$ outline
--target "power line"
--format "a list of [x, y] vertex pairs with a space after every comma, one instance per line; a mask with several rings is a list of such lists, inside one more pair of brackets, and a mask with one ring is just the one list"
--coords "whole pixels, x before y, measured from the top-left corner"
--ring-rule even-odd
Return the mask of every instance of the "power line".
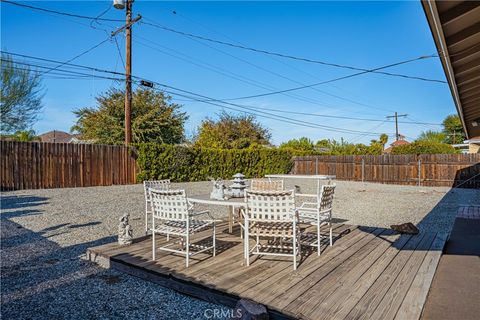
[[[206, 98], [218, 102], [235, 106], [241, 108], [245, 108], [256, 111], [267, 110], [277, 112], [282, 112], [296, 114], [308, 115], [331, 118], [335, 118], [351, 120], [372, 121], [381, 121], [377, 119], [359, 118], [336, 116], [305, 113], [290, 111], [275, 109], [257, 107], [235, 104], [228, 103], [223, 101], [219, 99], [214, 99], [201, 95], [188, 91], [163, 84], [157, 82], [153, 82], [158, 85], [166, 87], [185, 92], [199, 96], [204, 99], [195, 98], [193, 100], [198, 102], [202, 102], [206, 103], [211, 101], [205, 99]], [[338, 128], [329, 126], [323, 126], [313, 123], [299, 120], [295, 120], [309, 125], [322, 128], [329, 129], [339, 132], [350, 133], [365, 133], [364, 131], [345, 129]], [[81, 66], [82, 67], [88, 69], [96, 71], [112, 73], [118, 75], [123, 75], [123, 73], [109, 71], [91, 67]], [[275, 117], [279, 117], [282, 119], [289, 119], [291, 118], [282, 117], [275, 114], [267, 113], [265, 114]], [[39, 58], [36, 59], [45, 60], [49, 62], [59, 62], [54, 60]], [[15, 54], [13, 55], [25, 56], [31, 58], [37, 58], [30, 56]], [[117, 78], [112, 78], [110, 77], [106, 79], [121, 80]], [[380, 134], [378, 133], [372, 133], [368, 132], [368, 134]], [[81, 75], [91, 76], [92, 75], [86, 74]], [[140, 79], [138, 76], [134, 78]], [[75, 66], [79, 66], [81, 65], [73, 65]], [[409, 121], [404, 123], [410, 123]], [[74, 72], [77, 74], [79, 72]], [[178, 95], [178, 93], [173, 93]]]
[[[215, 99], [189, 91], [177, 88], [160, 83], [158, 82], [150, 81], [158, 85], [201, 97], [203, 99], [195, 98], [191, 100], [205, 103], [213, 101], [222, 103], [242, 108], [249, 108], [258, 111], [258, 109], [262, 110], [267, 110], [277, 112], [282, 112], [295, 114], [308, 115], [314, 116], [335, 118], [351, 120], [372, 121], [381, 121], [377, 119], [359, 118], [337, 116], [325, 115], [314, 114], [282, 110], [249, 106], [237, 104], [226, 102], [220, 99]], [[124, 73], [116, 72], [103, 69], [76, 64], [69, 63], [65, 65], [101, 72], [124, 76]], [[36, 60], [52, 63], [58, 63], [59, 61], [20, 54], [2, 51], [4, 53], [16, 56], [33, 59], [38, 59]], [[340, 129], [335, 127], [327, 126], [320, 126], [324, 128], [336, 130], [349, 131], [346, 133], [366, 133], [363, 131], [344, 129]], [[311, 124], [317, 127], [320, 125], [303, 121], [305, 123]], [[139, 76], [133, 76], [137, 79], [141, 79]], [[274, 114], [269, 114], [273, 116], [279, 116]], [[287, 119], [291, 118], [281, 117]], [[120, 80], [115, 78], [114, 80]], [[372, 133], [375, 134], [380, 134], [378, 133]], [[174, 93], [178, 95], [180, 94]]]
[[[333, 63], [312, 59], [294, 56], [250, 47], [232, 43], [214, 39], [181, 31], [176, 30], [156, 23], [151, 19], [144, 18], [152, 22], [147, 22], [145, 21], [141, 23], [148, 25], [170, 32], [197, 39], [232, 47], [264, 54], [270, 55], [301, 61], [329, 66], [334, 67], [358, 71], [365, 71], [387, 75], [392, 76], [425, 81], [442, 83], [446, 83], [446, 81], [434, 79], [430, 79], [421, 77], [405, 75], [396, 73], [380, 72], [376, 69], [373, 71], [369, 69], [355, 67], [341, 64]], [[430, 57], [438, 57], [437, 55], [427, 56]]]
[[[50, 73], [50, 75], [63, 76], [69, 76], [68, 79], [85, 79], [94, 77], [100, 79], [113, 80], [117, 81], [119, 80], [124, 80], [120, 78], [109, 77], [100, 75], [96, 75], [78, 72], [69, 70], [58, 69]], [[27, 63], [18, 61], [14, 61], [14, 64], [43, 69], [50, 69], [50, 67]], [[17, 66], [13, 66], [14, 69], [26, 71], [31, 69], [24, 67], [22, 68]], [[6, 61], [6, 60], [0, 57], [0, 61]]]
[[[294, 121], [280, 119], [263, 114], [261, 114], [231, 107], [220, 104], [198, 99], [190, 95], [182, 94], [177, 92], [173, 92], [168, 90], [160, 90], [163, 92], [170, 93], [168, 94], [176, 95], [194, 100], [200, 102], [219, 107], [223, 109], [226, 109], [244, 113], [249, 114], [256, 116], [279, 121], [296, 125], [299, 125], [303, 127], [308, 127], [318, 129], [318, 126], [308, 124], [304, 124]], [[364, 135], [372, 135], [376, 136], [378, 133], [365, 132]], [[337, 131], [337, 132], [348, 133], [350, 132]]]
[[52, 69], [47, 70], [40, 75], [43, 75], [48, 74], [48, 73], [61, 67], [64, 65], [69, 63], [88, 53], [92, 51], [104, 43], [108, 41], [109, 41], [110, 37], [106, 39], [97, 44], [90, 48], [77, 55], [70, 59], [66, 61], [61, 63], [55, 67], [50, 68]]
[[[318, 124], [306, 121], [286, 117], [262, 111], [254, 108], [255, 107], [226, 102], [203, 95], [197, 93], [154, 81], [150, 81], [162, 87], [181, 92], [181, 93], [164, 90], [165, 91], [174, 94], [188, 97], [203, 103], [209, 104], [213, 101], [221, 104], [222, 107], [238, 111], [246, 112], [255, 111], [255, 115], [277, 120], [282, 122], [294, 124], [306, 127], [310, 127], [314, 128], [343, 133], [352, 134], [367, 133], [370, 135], [377, 135], [381, 133], [372, 133], [363, 131], [340, 128]], [[122, 73], [99, 69], [91, 67], [76, 64], [73, 66], [80, 66], [89, 70], [105, 72], [113, 74], [122, 75]], [[40, 58], [38, 59], [59, 63], [58, 61], [48, 59]], [[131, 76], [136, 79], [141, 80], [141, 78], [137, 76]], [[22, 55], [9, 53], [9, 54], [21, 56], [25, 56], [27, 55]], [[206, 99], [210, 100], [212, 101], [203, 101]], [[27, 57], [36, 58], [31, 56]]]
[[123, 66], [125, 70], [125, 64], [120, 48], [116, 37], [113, 37], [116, 45], [117, 51], [123, 65]]
[[[376, 73], [393, 76], [425, 81], [443, 83], [447, 83], [442, 80], [433, 79], [386, 72], [379, 72], [380, 68], [374, 69], [368, 69], [355, 67], [341, 64], [333, 63], [290, 55], [250, 47], [213, 39], [177, 30], [163, 26], [150, 19], [146, 19], [154, 22], [142, 22], [145, 24], [171, 32], [173, 32], [185, 36], [228, 46], [265, 54], [291, 59], [340, 68], [359, 71], [363, 71], [366, 73]], [[94, 21], [107, 21], [122, 22], [124, 20], [103, 18], [75, 14], [37, 7], [20, 3], [7, 0], [1, 0], [1, 1], [9, 4], [34, 10], [40, 11], [77, 18], [93, 20]], [[425, 57], [439, 57], [434, 55]]]
[[[183, 57], [178, 56], [164, 51], [158, 48], [136, 40], [136, 42], [153, 50], [197, 66], [222, 75], [248, 84], [253, 86], [262, 88], [273, 92], [279, 89], [269, 85], [232, 72], [219, 67], [214, 66], [210, 63], [204, 62], [173, 49], [166, 47], [155, 42], [140, 36], [136, 36], [153, 45], [158, 46], [177, 53]], [[318, 106], [333, 108], [337, 108], [334, 106], [328, 105], [315, 99], [305, 97], [286, 93], [284, 95]], [[312, 88], [313, 90], [344, 100], [371, 108], [387, 111], [387, 110], [372, 106], [367, 105], [323, 91], [316, 88]], [[275, 73], [274, 74], [296, 83], [301, 83], [294, 80]], [[250, 64], [252, 63], [239, 58], [243, 62]], [[200, 62], [198, 64], [195, 60]], [[256, 67], [259, 66], [252, 64]], [[264, 68], [258, 67], [264, 70]], [[219, 49], [211, 48], [217, 50]], [[225, 52], [219, 50], [223, 53]]]
[[1, 2], [7, 3], [13, 5], [30, 9], [40, 11], [66, 16], [84, 19], [115, 22], [124, 22], [124, 20], [114, 19], [102, 18], [98, 16], [99, 17], [94, 17], [75, 14], [72, 13], [62, 12], [55, 10], [48, 9], [29, 5], [12, 1], [6, 0], [1, 0]]
[[295, 91], [303, 89], [317, 86], [338, 81], [350, 78], [379, 70], [388, 68], [409, 63], [416, 61], [433, 57], [433, 56], [422, 56], [412, 59], [402, 61], [373, 69], [344, 76], [308, 85], [290, 88], [274, 92], [260, 94], [240, 97], [227, 99], [222, 100], [229, 101], [247, 99], [273, 95], [282, 93], [287, 92]]
[[[353, 134], [362, 133], [366, 133], [368, 132], [363, 131], [347, 129], [338, 128], [330, 126], [322, 125], [306, 121], [289, 118], [266, 112], [261, 112], [261, 114], [266, 115], [272, 116], [287, 122], [295, 121], [297, 124], [301, 124], [307, 126], [311, 126], [319, 128], [326, 129], [330, 131], [340, 132]], [[251, 110], [259, 112], [255, 107], [243, 105], [236, 104], [223, 101], [219, 99], [214, 99], [207, 96], [190, 91], [178, 88], [168, 85], [153, 81], [151, 82], [163, 87], [171, 89], [206, 99], [206, 100], [194, 99], [200, 102], [207, 103], [213, 101], [236, 107], [243, 109]], [[368, 133], [369, 134], [377, 135], [381, 133]]]

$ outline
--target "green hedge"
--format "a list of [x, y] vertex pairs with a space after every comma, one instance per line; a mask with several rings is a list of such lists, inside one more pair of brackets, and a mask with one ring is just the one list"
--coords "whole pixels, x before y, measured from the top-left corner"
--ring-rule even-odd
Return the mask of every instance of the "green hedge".
[[410, 144], [397, 146], [392, 149], [392, 154], [449, 154], [460, 153], [454, 149], [451, 145], [442, 143], [423, 141], [418, 141]]
[[257, 149], [223, 150], [156, 144], [134, 144], [137, 161], [140, 170], [136, 180], [141, 181], [151, 179], [170, 179], [177, 182], [190, 181], [205, 181], [210, 177], [227, 179], [232, 177], [235, 173], [240, 172], [249, 178], [254, 177], [262, 177], [266, 174], [275, 174], [288, 173], [293, 165], [292, 156], [291, 152], [273, 149]]

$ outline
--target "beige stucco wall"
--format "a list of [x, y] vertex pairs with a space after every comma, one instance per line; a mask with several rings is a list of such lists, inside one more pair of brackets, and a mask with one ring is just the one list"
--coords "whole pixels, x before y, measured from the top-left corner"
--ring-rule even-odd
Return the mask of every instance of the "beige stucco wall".
[[474, 143], [470, 143], [469, 146], [469, 153], [480, 153], [480, 144]]

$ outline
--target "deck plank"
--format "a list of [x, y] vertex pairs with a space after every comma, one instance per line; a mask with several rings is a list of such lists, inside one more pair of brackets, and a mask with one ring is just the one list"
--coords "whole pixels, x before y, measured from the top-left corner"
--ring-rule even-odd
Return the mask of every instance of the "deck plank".
[[386, 293], [381, 302], [370, 319], [393, 319], [402, 303], [404, 298], [410, 287], [412, 282], [420, 267], [435, 237], [435, 233], [428, 233], [425, 237], [423, 243], [415, 250], [406, 264], [397, 277], [392, 285]]
[[428, 294], [429, 290], [431, 284], [444, 247], [448, 236], [444, 233], [438, 233], [429, 250], [426, 254], [426, 256], [409, 289], [394, 319], [400, 320], [419, 319]]
[[[290, 287], [288, 291], [284, 291], [278, 298], [277, 296], [278, 301], [276, 304], [284, 311], [288, 313], [292, 308], [294, 309], [296, 305], [304, 302], [305, 297], [301, 297], [305, 292], [324, 277], [334, 270], [348, 259], [355, 258], [355, 254], [358, 250], [363, 252], [370, 249], [368, 243], [374, 239], [386, 229], [374, 229], [373, 233], [368, 233], [364, 238], [352, 245], [344, 251], [306, 277], [302, 279]], [[362, 251], [361, 249], [366, 246], [366, 248]], [[298, 314], [294, 313], [295, 317]], [[289, 304], [290, 307], [286, 308]]]
[[410, 257], [415, 249], [420, 245], [425, 236], [423, 233], [418, 236], [415, 236], [410, 239], [404, 247], [403, 250], [398, 253], [394, 259], [358, 301], [351, 311], [347, 315], [344, 319], [370, 319], [371, 315], [381, 301], [386, 292], [396, 278], [396, 277]]
[[[400, 235], [393, 232], [391, 234], [381, 235], [379, 237], [382, 242], [367, 256], [356, 265], [344, 273], [346, 274], [340, 278], [331, 277], [335, 282], [328, 286], [325, 281], [318, 282], [316, 286], [323, 293], [316, 298], [317, 299], [312, 301], [314, 305], [310, 309], [308, 313], [310, 318], [321, 319], [330, 319], [335, 316], [338, 317], [338, 312], [341, 307], [353, 309], [354, 304], [346, 299], [353, 290], [358, 289], [362, 284], [361, 280], [365, 274], [372, 270], [372, 269], [386, 267], [385, 260], [395, 255], [398, 250], [394, 245], [402, 247], [406, 242], [406, 237], [400, 237]], [[329, 289], [322, 290], [322, 286]], [[404, 241], [398, 243], [399, 239]]]
[[381, 238], [398, 237], [398, 235], [394, 235], [391, 230], [387, 230], [376, 237], [363, 247], [358, 250], [353, 256], [346, 260], [312, 286], [306, 289], [301, 296], [286, 307], [289, 311], [304, 317], [315, 318], [319, 317], [316, 313], [319, 308], [316, 307], [318, 303], [327, 298], [344, 285], [348, 286], [354, 283], [364, 272], [388, 247], [391, 244]]
[[287, 274], [283, 273], [274, 274], [264, 281], [258, 284], [257, 286], [249, 288], [244, 291], [240, 292], [241, 296], [245, 298], [255, 299], [255, 300], [267, 304], [269, 299], [276, 299], [277, 296], [284, 293], [284, 288], [289, 288], [315, 270], [334, 258], [336, 255], [345, 250], [359, 240], [368, 234], [356, 228], [349, 234], [349, 237], [342, 239], [332, 247], [330, 247], [318, 257], [315, 253], [310, 255], [305, 262], [300, 265], [296, 273], [288, 272]]
[[410, 235], [402, 235], [393, 245], [389, 247], [385, 253], [351, 286], [342, 288], [336, 291], [336, 295], [332, 295], [328, 300], [324, 300], [323, 304], [329, 307], [328, 308], [324, 307], [319, 319], [329, 319], [334, 316], [339, 319], [344, 319], [353, 308], [377, 279], [385, 270], [390, 263], [405, 246], [407, 244], [411, 237]]

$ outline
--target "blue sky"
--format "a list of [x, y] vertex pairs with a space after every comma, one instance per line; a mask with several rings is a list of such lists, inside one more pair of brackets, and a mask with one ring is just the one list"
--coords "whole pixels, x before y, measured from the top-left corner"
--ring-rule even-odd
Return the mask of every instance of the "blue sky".
[[[435, 47], [421, 5], [419, 1], [397, 2], [173, 2], [136, 0], [134, 4], [134, 15], [141, 14], [145, 20], [179, 30], [260, 49], [363, 68], [372, 68], [435, 53]], [[133, 29], [133, 74], [142, 77], [218, 99], [235, 98], [290, 88], [343, 76], [354, 71], [270, 56], [192, 39], [139, 23]], [[410, 116], [400, 121], [420, 121], [439, 124], [447, 114], [456, 113], [447, 84], [421, 81], [370, 73], [309, 89], [298, 90], [288, 95], [280, 94], [234, 101], [247, 106], [328, 115], [380, 119], [395, 112], [406, 113]], [[110, 31], [121, 26], [120, 22], [91, 23], [85, 20], [42, 13], [1, 3], [1, 50], [62, 61], [68, 60], [105, 39]], [[92, 76], [85, 79], [57, 79], [52, 75], [45, 75], [44, 109], [40, 121], [33, 127], [39, 133], [54, 129], [68, 131], [75, 121], [72, 110], [82, 107], [95, 105], [95, 96], [117, 83]], [[258, 116], [260, 122], [271, 129], [273, 142], [277, 144], [288, 139], [306, 136], [313, 140], [331, 138], [368, 143], [373, 136], [296, 125]], [[285, 117], [338, 128], [360, 131], [394, 133], [394, 124], [277, 113]], [[23, 3], [55, 10], [96, 17], [111, 6], [111, 1], [32, 1]], [[77, 59], [74, 63], [122, 72], [122, 63], [114, 41], [108, 41], [91, 52]], [[446, 80], [438, 57], [386, 69], [385, 71], [435, 79]], [[176, 97], [190, 117], [186, 125], [186, 133], [191, 135], [204, 117], [216, 117], [221, 108]], [[441, 128], [437, 126], [400, 123], [400, 132], [410, 138], [414, 138], [423, 130]], [[104, 18], [124, 19], [124, 12], [112, 8], [105, 13]], [[124, 35], [120, 34], [116, 39], [124, 56]]]

